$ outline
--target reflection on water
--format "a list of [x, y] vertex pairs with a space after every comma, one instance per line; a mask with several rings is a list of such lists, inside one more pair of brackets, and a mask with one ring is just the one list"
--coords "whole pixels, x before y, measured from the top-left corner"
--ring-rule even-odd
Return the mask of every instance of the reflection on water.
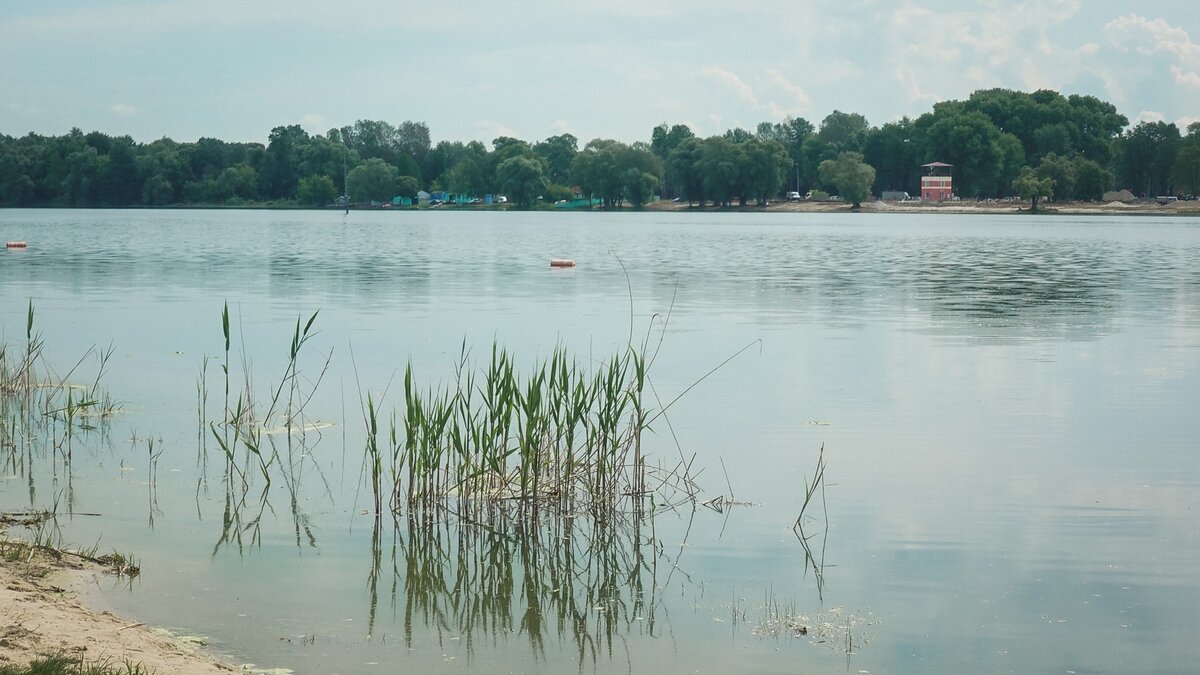
[[371, 599], [367, 633], [373, 632], [381, 579], [387, 584], [391, 609], [403, 625], [405, 645], [412, 648], [414, 630], [433, 630], [440, 638], [462, 640], [467, 658], [476, 659], [480, 649], [494, 649], [498, 643], [516, 640], [527, 644], [536, 659], [546, 659], [547, 643], [556, 643], [554, 650], [575, 653], [580, 669], [614, 657], [625, 641], [636, 634], [659, 638], [657, 593], [669, 583], [670, 572], [678, 562], [656, 547], [651, 524], [638, 512], [598, 517], [594, 514], [533, 516], [517, 505], [496, 504], [477, 517], [464, 518], [449, 507], [424, 509], [394, 522], [389, 545], [390, 565], [383, 580], [380, 526], [377, 522], [372, 539], [372, 565], [368, 579]]

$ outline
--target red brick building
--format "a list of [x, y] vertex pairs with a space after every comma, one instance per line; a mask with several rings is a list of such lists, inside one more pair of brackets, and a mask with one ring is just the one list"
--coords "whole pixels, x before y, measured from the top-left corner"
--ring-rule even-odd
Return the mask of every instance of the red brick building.
[[921, 188], [921, 199], [929, 201], [939, 201], [948, 200], [953, 197], [953, 192], [951, 171], [952, 165], [939, 162], [934, 162], [922, 165]]

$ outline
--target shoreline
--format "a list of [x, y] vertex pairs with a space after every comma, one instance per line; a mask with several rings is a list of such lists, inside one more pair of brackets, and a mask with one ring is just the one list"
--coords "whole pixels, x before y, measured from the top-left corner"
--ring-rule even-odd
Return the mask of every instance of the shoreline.
[[852, 211], [845, 202], [772, 202], [765, 207], [755, 205], [723, 207], [695, 207], [682, 202], [656, 202], [647, 205], [643, 210], [657, 212], [713, 213], [821, 213], [825, 214], [882, 213], [894, 214], [1015, 215], [1027, 216], [1084, 215], [1107, 216], [1200, 216], [1200, 201], [1175, 202], [1165, 205], [1154, 203], [1129, 204], [1116, 202], [1105, 203], [1091, 202], [1066, 202], [1059, 204], [1043, 204], [1036, 212], [1030, 210], [1025, 202], [980, 202], [968, 201], [939, 203], [923, 202], [888, 202], [880, 201], [864, 202], [858, 211]]
[[0, 535], [0, 542], [6, 549], [0, 559], [0, 665], [25, 667], [34, 659], [49, 656], [64, 656], [91, 664], [106, 665], [120, 670], [127, 664], [138, 666], [151, 673], [175, 673], [183, 675], [213, 675], [252, 671], [225, 661], [207, 650], [199, 643], [86, 604], [87, 588], [108, 573], [101, 566], [68, 553], [29, 547], [27, 543]]
[[[983, 202], [968, 201], [939, 203], [925, 202], [864, 202], [859, 211], [852, 211], [846, 203], [837, 201], [801, 202], [772, 201], [766, 206], [751, 205], [726, 207], [689, 205], [685, 202], [659, 201], [647, 203], [639, 212], [670, 213], [813, 213], [832, 214], [875, 213], [1021, 215], [1053, 216], [1058, 215], [1200, 217], [1200, 201], [1176, 201], [1166, 205], [1146, 202], [1130, 203], [1069, 202], [1044, 204], [1036, 212], [1029, 210], [1024, 202], [987, 201]], [[342, 211], [345, 207], [317, 207], [282, 204], [256, 204], [232, 205], [210, 204], [180, 204], [164, 206], [77, 207], [57, 206], [0, 207], [0, 211], [24, 209], [32, 210], [173, 211], [211, 210], [216, 211], [308, 211], [329, 212]], [[350, 212], [428, 212], [443, 211], [459, 213], [477, 212], [482, 213], [517, 212], [510, 204], [461, 206], [447, 204], [437, 206], [351, 207]], [[585, 213], [635, 213], [639, 211], [627, 205], [617, 209], [592, 208], [560, 209], [547, 203], [524, 212]]]

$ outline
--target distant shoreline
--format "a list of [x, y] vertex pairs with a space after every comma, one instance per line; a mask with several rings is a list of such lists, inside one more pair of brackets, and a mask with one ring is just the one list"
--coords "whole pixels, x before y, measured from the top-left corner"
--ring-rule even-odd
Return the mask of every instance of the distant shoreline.
[[[815, 213], [833, 214], [876, 213], [949, 214], [1078, 215], [1117, 216], [1123, 215], [1200, 217], [1200, 201], [1179, 201], [1164, 205], [1142, 202], [1130, 204], [1119, 203], [1071, 202], [1044, 204], [1034, 213], [1024, 202], [995, 201], [925, 202], [864, 202], [859, 211], [853, 211], [843, 202], [833, 201], [771, 202], [766, 207], [753, 204], [725, 207], [689, 205], [685, 202], [659, 201], [646, 204], [640, 211], [659, 213]], [[109, 210], [168, 211], [205, 210], [228, 211], [341, 211], [345, 207], [317, 207], [281, 204], [251, 204], [229, 205], [196, 204], [189, 205], [100, 207], [38, 206], [0, 207], [0, 210]], [[351, 212], [433, 212], [438, 211], [461, 212], [517, 212], [508, 204], [500, 205], [369, 207], [350, 207]], [[635, 213], [639, 211], [629, 206], [618, 209], [559, 209], [546, 205], [525, 212], [584, 213]]]
[[[931, 202], [893, 202], [875, 201], [863, 203], [858, 213], [967, 214], [1061, 215], [1141, 215], [1164, 216], [1200, 216], [1200, 201], [1176, 202], [1166, 205], [1142, 203], [1117, 205], [1092, 202], [1065, 202], [1040, 206], [1036, 212], [1030, 210], [1027, 204], [1022, 202], [989, 201], [981, 202], [968, 201], [935, 203]], [[726, 208], [708, 207], [689, 207], [686, 203], [658, 202], [646, 205], [645, 211], [702, 213], [700, 212], [829, 213], [855, 214], [844, 202], [806, 202], [774, 202], [765, 207], [753, 205]]]

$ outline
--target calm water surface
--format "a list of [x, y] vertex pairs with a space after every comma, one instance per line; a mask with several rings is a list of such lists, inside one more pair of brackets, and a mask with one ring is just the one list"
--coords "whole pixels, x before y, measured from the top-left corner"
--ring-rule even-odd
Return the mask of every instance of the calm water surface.
[[[304, 673], [443, 672], [1188, 672], [1200, 661], [1200, 415], [1200, 223], [1196, 219], [786, 214], [527, 214], [0, 210], [0, 240], [27, 239], [29, 249], [0, 254], [0, 342], [22, 346], [30, 299], [52, 364], [66, 372], [92, 345], [115, 348], [103, 384], [125, 409], [105, 427], [73, 437], [70, 467], [45, 443], [4, 457], [0, 510], [57, 507], [64, 540], [135, 553], [144, 571], [132, 584], [105, 580], [96, 601], [137, 619], [208, 639], [214, 649], [237, 660]], [[605, 357], [670, 314], [652, 381], [667, 402], [738, 350], [754, 345], [683, 396], [645, 442], [663, 465], [694, 456], [704, 500], [730, 494], [739, 503], [726, 509], [688, 508], [598, 523], [585, 516], [471, 525], [447, 514], [423, 525], [403, 515], [375, 530], [363, 482], [360, 392], [402, 403], [399, 379], [410, 359], [422, 384], [446, 382], [464, 343], [481, 357], [498, 341], [527, 364], [563, 345], [582, 360]], [[281, 377], [296, 318], [321, 310], [299, 363], [305, 387], [330, 363], [307, 411], [326, 425], [292, 448], [279, 436], [280, 477], [229, 497], [218, 450], [198, 423], [197, 384], [206, 357], [222, 355], [221, 306], [233, 314], [235, 390], [249, 371], [258, 396]], [[793, 529], [821, 445], [828, 464], [824, 508], [805, 520], [811, 559]], [[220, 416], [224, 385], [216, 361], [208, 362], [206, 417]], [[772, 622], [788, 616], [810, 627], [806, 637]], [[574, 257], [573, 270], [549, 270], [551, 257]], [[95, 377], [90, 356], [77, 379]]]

